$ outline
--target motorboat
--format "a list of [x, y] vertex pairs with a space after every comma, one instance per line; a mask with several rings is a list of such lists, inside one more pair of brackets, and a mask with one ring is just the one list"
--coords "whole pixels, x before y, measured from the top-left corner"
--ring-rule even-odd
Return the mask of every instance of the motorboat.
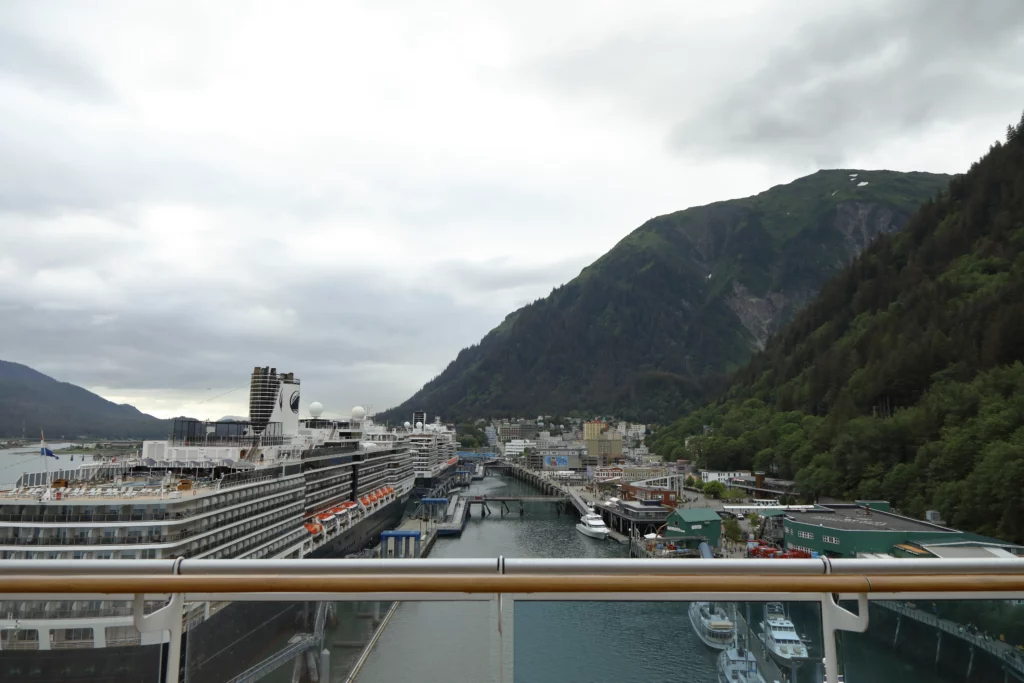
[[760, 624], [762, 632], [759, 636], [773, 658], [780, 663], [789, 666], [799, 665], [808, 658], [808, 651], [805, 643], [801, 638], [792, 622], [786, 615], [784, 607], [781, 603], [767, 603], [765, 607], [765, 618]]
[[576, 526], [577, 530], [589, 537], [602, 540], [607, 538], [610, 532], [600, 515], [592, 512], [582, 516], [580, 521]]
[[692, 602], [689, 607], [689, 616], [693, 629], [705, 645], [714, 649], [722, 650], [728, 648], [733, 642], [735, 634], [735, 623], [729, 618], [721, 607], [715, 603], [707, 602]]
[[717, 665], [719, 683], [767, 683], [759, 671], [756, 659], [752, 652], [745, 648], [731, 644], [719, 654]]

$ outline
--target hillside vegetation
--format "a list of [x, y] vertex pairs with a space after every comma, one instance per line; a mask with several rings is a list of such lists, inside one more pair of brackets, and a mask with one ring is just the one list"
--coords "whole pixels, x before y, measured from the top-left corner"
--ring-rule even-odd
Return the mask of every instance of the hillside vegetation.
[[796, 479], [801, 490], [811, 496], [885, 498], [915, 517], [934, 507], [951, 525], [1024, 543], [1024, 298], [1024, 119], [963, 176], [954, 178], [945, 192], [924, 204], [902, 233], [883, 237], [824, 287], [818, 297], [736, 375], [724, 398], [659, 431], [652, 440], [656, 451], [673, 458], [693, 456], [711, 468], [753, 467]]
[[454, 420], [495, 415], [581, 412], [614, 414], [632, 420], [666, 420], [701, 404], [709, 392], [724, 387], [725, 374], [737, 369], [835, 273], [878, 236], [901, 229], [918, 206], [948, 183], [948, 175], [829, 169], [747, 198], [720, 202], [655, 218], [639, 227], [577, 277], [544, 298], [513, 312], [478, 344], [466, 349], [440, 374], [405, 403], [377, 417], [401, 421], [418, 408]]

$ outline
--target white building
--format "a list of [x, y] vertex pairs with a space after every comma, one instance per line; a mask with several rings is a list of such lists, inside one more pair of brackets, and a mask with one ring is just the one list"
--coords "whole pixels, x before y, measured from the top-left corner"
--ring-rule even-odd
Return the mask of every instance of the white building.
[[504, 455], [507, 457], [519, 457], [527, 448], [534, 449], [538, 446], [533, 440], [513, 439], [504, 444]]
[[740, 471], [723, 471], [699, 470], [700, 477], [702, 482], [707, 483], [711, 481], [717, 481], [726, 484], [731, 479], [735, 477], [750, 476], [751, 472], [746, 470]]

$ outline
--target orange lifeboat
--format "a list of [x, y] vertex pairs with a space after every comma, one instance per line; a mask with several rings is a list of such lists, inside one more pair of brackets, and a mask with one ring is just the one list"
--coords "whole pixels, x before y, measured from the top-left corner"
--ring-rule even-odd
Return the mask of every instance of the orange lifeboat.
[[370, 502], [368, 498], [364, 496], [365, 497], [361, 497], [361, 501], [364, 506], [369, 506]]
[[335, 507], [331, 508], [329, 512], [334, 515], [338, 515], [343, 514], [347, 512], [347, 508], [343, 507]]
[[319, 534], [322, 530], [322, 526], [317, 523], [306, 523], [304, 526], [309, 533], [314, 535]]
[[317, 515], [317, 519], [321, 520], [322, 521], [327, 521], [333, 519], [333, 515], [329, 513], [321, 513]]
[[347, 501], [342, 504], [343, 508], [347, 510], [356, 506], [356, 503], [351, 501]]

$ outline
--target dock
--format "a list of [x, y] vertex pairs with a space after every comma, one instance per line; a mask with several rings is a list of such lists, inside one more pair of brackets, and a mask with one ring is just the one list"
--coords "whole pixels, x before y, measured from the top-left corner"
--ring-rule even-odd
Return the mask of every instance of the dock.
[[444, 521], [437, 525], [437, 534], [442, 536], [453, 535], [460, 535], [464, 529], [468, 518], [468, 506], [466, 497], [460, 493], [456, 493], [450, 498], [446, 512]]
[[737, 608], [736, 615], [736, 627], [739, 635], [745, 639], [747, 648], [755, 657], [759, 671], [767, 683], [783, 682], [789, 680], [789, 676], [784, 676], [779, 666], [768, 653], [763, 643]]

